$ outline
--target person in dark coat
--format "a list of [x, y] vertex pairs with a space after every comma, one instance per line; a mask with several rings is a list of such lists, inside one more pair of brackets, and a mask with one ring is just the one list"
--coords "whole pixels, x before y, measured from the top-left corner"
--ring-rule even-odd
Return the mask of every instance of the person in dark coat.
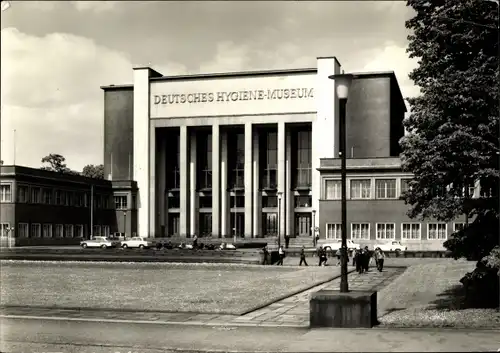
[[306, 263], [305, 249], [303, 245], [300, 253], [300, 260], [299, 267], [300, 265], [301, 267], [303, 262], [305, 266], [308, 266], [307, 261]]
[[266, 246], [262, 249], [263, 253], [263, 265], [269, 265], [270, 261], [269, 260], [269, 252], [267, 246]]
[[288, 249], [289, 247], [290, 238], [289, 235], [285, 235], [285, 248]]
[[318, 250], [319, 266], [320, 266], [325, 262], [326, 264], [326, 252], [321, 245]]
[[362, 251], [360, 250], [356, 250], [355, 261], [356, 270], [359, 274], [363, 273], [364, 268], [363, 267], [364, 255]]
[[364, 272], [368, 272], [369, 270], [369, 264], [371, 256], [371, 252], [369, 251], [368, 246], [365, 246], [364, 251], [363, 264], [363, 268]]

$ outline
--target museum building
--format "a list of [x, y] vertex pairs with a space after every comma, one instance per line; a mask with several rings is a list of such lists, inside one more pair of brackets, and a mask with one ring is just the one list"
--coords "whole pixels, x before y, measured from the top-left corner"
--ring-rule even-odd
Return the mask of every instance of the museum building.
[[[295, 237], [308, 237], [321, 221], [320, 236], [327, 236], [325, 214], [319, 215], [323, 191], [320, 160], [338, 158], [338, 132], [339, 108], [334, 81], [329, 76], [343, 72], [336, 57], [319, 57], [316, 68], [307, 69], [176, 76], [165, 76], [148, 67], [135, 68], [133, 85], [104, 85], [104, 174], [113, 180], [134, 180], [137, 184], [137, 234], [159, 237], [170, 236], [190, 237], [194, 235], [221, 237], [236, 235], [247, 238], [264, 237], [280, 234]], [[400, 152], [398, 141], [404, 134], [402, 122], [406, 109], [394, 72], [358, 73], [352, 85], [347, 108], [347, 148], [350, 158], [377, 158], [398, 157]]]

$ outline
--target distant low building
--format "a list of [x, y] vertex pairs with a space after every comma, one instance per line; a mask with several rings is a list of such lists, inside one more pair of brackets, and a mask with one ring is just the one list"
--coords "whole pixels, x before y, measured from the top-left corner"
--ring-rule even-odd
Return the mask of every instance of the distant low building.
[[[82, 238], [87, 238], [91, 235], [98, 236], [122, 235], [125, 231], [130, 235], [136, 232], [137, 219], [135, 205], [136, 186], [134, 182], [126, 181], [113, 181], [94, 179], [76, 175], [71, 175], [20, 166], [4, 166], [0, 166], [0, 237], [4, 242], [9, 235], [17, 239], [16, 243], [23, 244], [53, 244], [61, 242], [55, 239]], [[53, 239], [41, 241], [23, 241], [23, 239]], [[92, 217], [90, 207], [92, 198], [94, 202], [94, 211]]]

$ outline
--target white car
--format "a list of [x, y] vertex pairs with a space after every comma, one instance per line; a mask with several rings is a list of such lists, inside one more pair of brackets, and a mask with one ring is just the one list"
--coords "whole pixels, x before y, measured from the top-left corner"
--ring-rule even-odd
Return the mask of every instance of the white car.
[[402, 245], [399, 241], [393, 241], [382, 244], [379, 244], [374, 246], [375, 250], [377, 247], [379, 248], [383, 251], [387, 251], [392, 252], [392, 251], [399, 252], [403, 252], [407, 250], [407, 247]]
[[[338, 242], [325, 243], [322, 245], [324, 249], [334, 251], [336, 251], [340, 249], [342, 245], [342, 241], [340, 240], [336, 241]], [[349, 251], [355, 249], [361, 249], [361, 245], [353, 242], [352, 240], [347, 240], [347, 244], [346, 244]]]
[[104, 248], [102, 249], [115, 247], [119, 244], [116, 242], [112, 241], [106, 237], [98, 236], [92, 239], [86, 240], [84, 240], [80, 242], [80, 246], [83, 248]]
[[128, 240], [122, 241], [121, 243], [121, 247], [125, 249], [128, 248], [148, 248], [152, 246], [152, 242], [147, 242], [146, 238], [140, 237], [133, 237]]

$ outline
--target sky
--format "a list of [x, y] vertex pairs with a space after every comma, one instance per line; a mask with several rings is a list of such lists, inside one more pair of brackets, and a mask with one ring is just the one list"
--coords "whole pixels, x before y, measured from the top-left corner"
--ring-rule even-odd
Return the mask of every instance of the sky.
[[15, 163], [32, 167], [41, 167], [41, 158], [51, 153], [63, 154], [69, 167], [80, 172], [86, 164], [100, 164], [103, 160], [103, 96], [102, 85], [132, 83], [133, 66], [150, 66], [164, 75], [260, 70], [306, 68], [315, 67], [318, 56], [336, 56], [345, 72], [380, 71], [394, 71], [404, 97], [417, 95], [418, 90], [407, 77], [417, 63], [415, 59], [409, 59], [406, 52], [408, 31], [403, 24], [414, 14], [404, 1], [248, 1], [199, 1], [143, 1], [139, 2], [83, 1], [11, 1], [11, 7], [1, 14], [1, 158], [6, 165]]

